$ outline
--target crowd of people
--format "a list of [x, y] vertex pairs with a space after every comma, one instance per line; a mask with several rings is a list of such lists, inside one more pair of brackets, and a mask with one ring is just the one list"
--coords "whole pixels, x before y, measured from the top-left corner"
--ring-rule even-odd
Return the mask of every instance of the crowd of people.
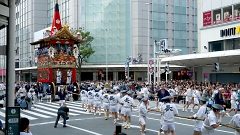
[[[234, 126], [239, 127], [240, 123], [235, 120], [240, 117], [237, 113], [238, 109], [238, 98], [240, 95], [240, 84], [228, 83], [224, 84], [220, 83], [212, 83], [204, 82], [198, 83], [188, 80], [176, 80], [167, 82], [163, 81], [156, 84], [140, 81], [135, 82], [117, 81], [112, 81], [108, 83], [104, 82], [88, 81], [79, 83], [80, 88], [78, 89], [71, 84], [67, 86], [60, 85], [58, 89], [59, 106], [66, 106], [65, 102], [66, 100], [73, 101], [72, 96], [74, 90], [79, 90], [80, 98], [82, 104], [82, 108], [94, 115], [101, 115], [101, 109], [104, 109], [104, 116], [106, 120], [112, 117], [115, 124], [122, 120], [124, 129], [131, 128], [131, 122], [132, 108], [139, 108], [139, 124], [141, 127], [141, 134], [144, 135], [146, 131], [146, 121], [148, 112], [153, 110], [161, 112], [161, 116], [159, 134], [163, 131], [165, 135], [171, 134], [175, 135], [174, 117], [178, 115], [178, 111], [175, 105], [177, 103], [184, 104], [182, 111], [188, 111], [194, 113], [194, 107], [198, 108], [198, 112], [192, 116], [187, 117], [190, 118], [202, 118], [203, 120], [197, 120], [194, 129], [194, 135], [198, 135], [202, 133], [204, 135], [212, 134], [215, 128], [217, 128], [221, 123], [221, 118], [226, 115], [230, 116], [230, 112], [234, 110], [235, 115], [233, 117], [230, 123]], [[19, 103], [22, 109], [29, 109], [29, 106], [34, 107], [34, 100], [36, 96], [40, 102], [44, 102], [42, 98], [46, 96], [47, 102], [51, 103], [52, 99], [53, 89], [51, 85], [44, 90], [40, 83], [28, 83], [22, 82], [20, 83], [16, 83], [15, 89], [16, 97], [16, 102]], [[149, 108], [149, 101], [156, 101], [156, 105], [155, 108]], [[66, 114], [64, 125], [66, 126], [67, 115]], [[237, 130], [235, 134], [240, 134]], [[58, 117], [56, 121], [60, 120]], [[192, 103], [191, 109], [189, 108]], [[206, 111], [210, 109], [212, 111]]]

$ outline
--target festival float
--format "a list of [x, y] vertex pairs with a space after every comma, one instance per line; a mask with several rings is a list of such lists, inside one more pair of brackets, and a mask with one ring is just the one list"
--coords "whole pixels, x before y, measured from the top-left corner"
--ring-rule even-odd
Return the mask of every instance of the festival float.
[[[78, 56], [79, 51], [77, 45], [84, 42], [79, 32], [75, 35], [69, 30], [69, 26], [66, 23], [62, 26], [59, 13], [59, 9], [57, 1], [56, 1], [54, 17], [53, 20], [51, 30], [47, 29], [43, 34], [43, 38], [37, 41], [30, 43], [32, 45], [37, 47], [37, 54], [38, 58], [37, 63], [37, 72], [38, 82], [42, 83], [45, 88], [50, 84], [54, 90], [54, 99], [57, 94], [60, 86], [66, 87], [67, 85], [72, 83], [78, 88], [76, 72], [76, 60]], [[75, 93], [75, 96], [73, 96], [74, 100], [78, 99]]]

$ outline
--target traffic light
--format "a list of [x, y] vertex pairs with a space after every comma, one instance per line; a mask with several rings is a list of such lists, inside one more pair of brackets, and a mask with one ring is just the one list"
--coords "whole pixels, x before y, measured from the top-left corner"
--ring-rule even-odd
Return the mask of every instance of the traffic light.
[[220, 67], [219, 63], [215, 63], [215, 70], [218, 71], [219, 71]]
[[168, 73], [169, 71], [169, 66], [165, 66], [165, 73]]

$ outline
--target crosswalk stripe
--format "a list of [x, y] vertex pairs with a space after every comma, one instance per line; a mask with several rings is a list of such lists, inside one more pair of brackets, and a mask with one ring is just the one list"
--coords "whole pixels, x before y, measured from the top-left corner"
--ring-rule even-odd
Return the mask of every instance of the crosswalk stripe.
[[[0, 116], [4, 117], [4, 119], [6, 115], [4, 114], [6, 113], [0, 112]], [[1, 123], [5, 123], [5, 121], [4, 120], [0, 120], [3, 122]]]
[[52, 117], [48, 116], [38, 113], [34, 112], [30, 110], [23, 110], [23, 112], [27, 113], [38, 116], [44, 118], [50, 118]]
[[[72, 106], [72, 104], [70, 105], [71, 104], [67, 104], [67, 108], [68, 106], [70, 110], [70, 115], [72, 111], [73, 112], [85, 114], [92, 114], [87, 112], [81, 111], [82, 109], [83, 108]], [[55, 104], [57, 103], [53, 103], [51, 104]], [[72, 110], [73, 109], [75, 110]]]
[[58, 114], [47, 111], [35, 108], [31, 110], [44, 113], [54, 116], [58, 116], [56, 115]]
[[[40, 103], [39, 104], [51, 107], [59, 109], [58, 108], [60, 107], [48, 104]], [[70, 114], [75, 114], [71, 112], [79, 113], [82, 113], [82, 112], [75, 110], [70, 110]], [[70, 106], [69, 108], [71, 109]], [[81, 114], [77, 114], [79, 115]]]
[[70, 103], [81, 105], [82, 105], [81, 101], [76, 101], [78, 102], [65, 102], [69, 104]]
[[[57, 113], [57, 112], [59, 110], [50, 108], [46, 107], [43, 107], [45, 106], [35, 104], [36, 107], [46, 110], [55, 112], [56, 113]], [[72, 116], [80, 115], [78, 114], [70, 113], [69, 115], [74, 115]], [[56, 115], [55, 113], [55, 117]]]
[[[22, 112], [21, 110], [20, 113], [20, 117], [24, 117], [29, 119], [30, 120], [36, 120], [37, 118], [32, 117], [23, 113]], [[4, 110], [6, 110], [6, 108], [1, 108]]]

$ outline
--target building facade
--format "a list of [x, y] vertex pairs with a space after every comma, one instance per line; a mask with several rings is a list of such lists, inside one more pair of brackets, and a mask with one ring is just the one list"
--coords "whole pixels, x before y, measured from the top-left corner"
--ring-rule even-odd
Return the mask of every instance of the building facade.
[[[95, 52], [83, 66], [83, 75], [92, 77], [85, 79], [99, 79], [98, 72], [100, 70], [106, 71], [106, 64], [108, 68], [108, 78], [111, 80], [116, 80], [125, 79], [124, 64], [129, 56], [137, 58], [140, 53], [143, 59], [143, 63], [130, 65], [130, 78], [136, 80], [145, 80], [147, 77], [148, 49], [148, 38], [150, 38], [150, 58], [153, 58], [153, 45], [155, 40], [159, 41], [167, 38], [169, 49], [181, 49], [182, 51], [174, 55], [188, 54], [195, 53], [198, 49], [197, 42], [197, 0], [76, 0], [72, 1], [68, 0], [58, 0], [62, 23], [67, 22], [71, 28], [83, 28], [84, 31], [89, 31], [94, 38], [92, 45], [95, 51]], [[17, 8], [16, 18], [17, 24], [16, 28], [17, 38], [16, 48], [19, 47], [19, 54], [18, 58], [20, 62], [20, 67], [18, 70], [24, 72], [24, 69], [33, 69], [33, 64], [25, 61], [28, 61], [30, 56], [34, 55], [34, 48], [31, 48], [29, 42], [34, 41], [34, 32], [42, 35], [42, 33], [38, 31], [51, 26], [54, 9], [55, 1], [49, 0], [34, 1], [28, 0], [23, 0]], [[150, 34], [148, 36], [148, 30], [150, 30]], [[148, 27], [148, 21], [151, 24]], [[32, 56], [30, 60], [34, 61]], [[148, 12], [149, 14], [149, 21], [148, 19]], [[106, 79], [104, 77], [100, 79]], [[26, 80], [23, 74], [24, 79]]]
[[240, 38], [240, 29], [239, 24], [240, 20], [240, 0], [232, 0], [228, 1], [224, 0], [198, 0], [197, 4], [198, 6], [198, 52], [200, 52], [196, 54], [184, 55], [177, 57], [165, 58], [161, 61], [168, 62], [174, 64], [185, 66], [190, 69], [194, 72], [194, 80], [201, 82], [206, 81], [212, 82], [233, 83], [240, 83], [240, 65], [239, 61], [240, 57], [240, 48], [239, 44]]

